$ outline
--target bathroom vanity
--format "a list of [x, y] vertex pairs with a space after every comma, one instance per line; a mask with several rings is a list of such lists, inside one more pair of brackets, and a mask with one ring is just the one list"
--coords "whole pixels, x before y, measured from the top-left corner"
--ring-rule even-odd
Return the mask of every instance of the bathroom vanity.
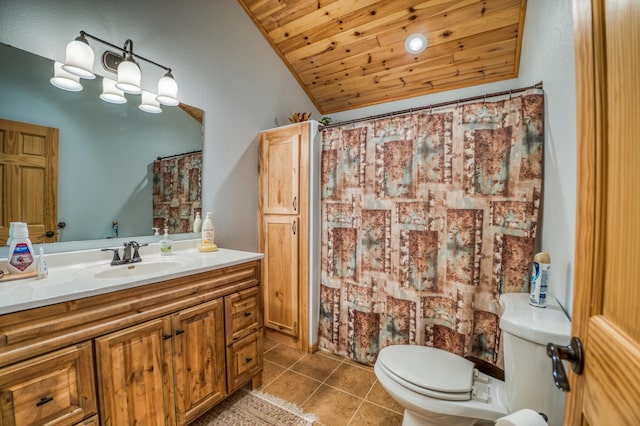
[[213, 253], [199, 253], [194, 243], [185, 242], [181, 250], [174, 246], [174, 256], [148, 256], [141, 250], [143, 261], [135, 265], [109, 266], [109, 253], [99, 253], [100, 260], [85, 261], [82, 256], [99, 256], [94, 253], [74, 255], [82, 261], [72, 263], [49, 257], [50, 277], [43, 280], [23, 280], [0, 284], [0, 424], [113, 425], [137, 424], [158, 425], [183, 425], [191, 422], [236, 390], [248, 383], [255, 387], [261, 384], [263, 316], [260, 285], [261, 254], [222, 249]]

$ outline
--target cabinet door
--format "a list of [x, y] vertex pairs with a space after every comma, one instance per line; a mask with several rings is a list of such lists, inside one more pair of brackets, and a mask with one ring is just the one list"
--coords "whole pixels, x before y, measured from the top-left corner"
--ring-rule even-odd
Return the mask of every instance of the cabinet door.
[[32, 425], [36, 424], [59, 425], [71, 425], [96, 412], [96, 405], [92, 353], [90, 343], [83, 343], [0, 369], [0, 425]]
[[224, 321], [223, 300], [220, 298], [177, 313], [172, 316], [174, 373], [177, 424], [181, 425], [190, 422], [209, 409], [226, 396], [225, 352], [224, 333]]
[[264, 320], [265, 326], [295, 337], [298, 337], [298, 287], [299, 283], [298, 272], [299, 259], [298, 254], [298, 229], [299, 223], [297, 217], [285, 216], [263, 216], [263, 251], [265, 256], [263, 262], [264, 314]]
[[260, 156], [259, 160], [260, 168], [259, 178], [260, 196], [260, 207], [263, 214], [297, 214], [299, 209], [299, 158], [300, 140], [299, 127], [295, 126], [272, 132], [263, 132], [260, 136]]
[[263, 366], [262, 353], [263, 355], [262, 342], [262, 330], [251, 334], [235, 342], [227, 347], [227, 377], [229, 392], [233, 392], [249, 381], [262, 370]]
[[171, 350], [171, 338], [169, 318], [160, 318], [107, 335], [96, 339], [96, 355], [98, 367], [98, 378], [102, 424], [115, 426], [140, 424], [149, 425], [174, 425], [174, 407], [171, 391], [172, 387], [170, 369], [167, 356]]

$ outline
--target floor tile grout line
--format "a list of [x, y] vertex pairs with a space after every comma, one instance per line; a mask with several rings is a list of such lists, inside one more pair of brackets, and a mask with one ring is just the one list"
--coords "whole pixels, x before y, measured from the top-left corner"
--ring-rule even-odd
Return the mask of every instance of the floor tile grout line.
[[363, 398], [362, 397], [358, 407], [354, 412], [347, 425], [350, 425], [353, 420], [358, 412], [367, 400], [367, 398], [377, 381], [377, 379], [375, 379], [373, 383], [371, 385]]
[[[303, 405], [313, 397], [323, 385], [329, 386], [331, 385], [326, 385], [326, 382], [331, 375], [341, 366], [344, 361], [345, 360], [340, 360], [334, 369], [326, 375], [326, 376], [321, 382], [319, 386], [309, 395], [302, 404]], [[293, 371], [294, 372], [300, 374], [301, 374], [306, 377], [309, 377], [301, 373]]]
[[[364, 397], [357, 396], [343, 389], [331, 385], [326, 382], [330, 376], [344, 364], [348, 366], [352, 366], [365, 371], [372, 372], [371, 367], [354, 362], [349, 358], [337, 355], [339, 357], [328, 356], [332, 352], [321, 351], [320, 355], [330, 360], [338, 361], [337, 365], [325, 376], [323, 380], [320, 380], [295, 370], [292, 368], [311, 353], [304, 353], [291, 364], [287, 367], [272, 361], [266, 360], [283, 369], [283, 371], [271, 380], [269, 384], [273, 383], [274, 381], [288, 371], [302, 376], [320, 383], [318, 387], [299, 405], [301, 407], [313, 398], [322, 387], [324, 385], [332, 389], [343, 393], [359, 400], [359, 404], [352, 415], [347, 424], [351, 426], [351, 423], [362, 406], [367, 402], [384, 410], [395, 414], [402, 415], [400, 412], [375, 402], [367, 400], [373, 389], [378, 382], [377, 377], [368, 390]], [[281, 345], [288, 349], [288, 346], [278, 342], [264, 353], [266, 353]], [[327, 426], [318, 420], [315, 424], [325, 426]]]

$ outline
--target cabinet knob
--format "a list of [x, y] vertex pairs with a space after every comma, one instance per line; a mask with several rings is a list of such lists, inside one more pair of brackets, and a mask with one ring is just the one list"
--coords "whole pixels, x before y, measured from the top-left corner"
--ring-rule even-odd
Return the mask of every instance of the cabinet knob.
[[36, 406], [41, 406], [50, 402], [53, 401], [54, 398], [52, 397], [42, 396], [39, 402], [36, 403]]
[[176, 336], [184, 333], [185, 331], [181, 329], [177, 329], [179, 330], [176, 330], [175, 334]]
[[251, 357], [247, 357], [246, 359], [245, 357], [245, 362], [248, 363], [249, 363], [254, 359]]
[[245, 313], [244, 311], [244, 316], [247, 317], [251, 316], [251, 312], [250, 311], [246, 311]]

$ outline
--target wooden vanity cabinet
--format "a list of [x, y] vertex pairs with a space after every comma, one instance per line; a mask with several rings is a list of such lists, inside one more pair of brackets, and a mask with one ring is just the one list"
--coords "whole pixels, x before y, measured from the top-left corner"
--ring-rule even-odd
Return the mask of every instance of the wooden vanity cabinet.
[[6, 367], [0, 368], [0, 425], [33, 425], [37, 424], [58, 425], [69, 425], [77, 423], [97, 412], [93, 368], [93, 358], [90, 342], [86, 342], [56, 351]]
[[262, 364], [262, 311], [260, 283], [261, 261], [252, 262], [103, 295], [0, 316], [0, 426], [44, 424], [59, 425], [125, 425], [132, 424], [159, 425], [182, 425], [190, 423], [238, 388], [250, 382], [255, 387], [261, 383]]

